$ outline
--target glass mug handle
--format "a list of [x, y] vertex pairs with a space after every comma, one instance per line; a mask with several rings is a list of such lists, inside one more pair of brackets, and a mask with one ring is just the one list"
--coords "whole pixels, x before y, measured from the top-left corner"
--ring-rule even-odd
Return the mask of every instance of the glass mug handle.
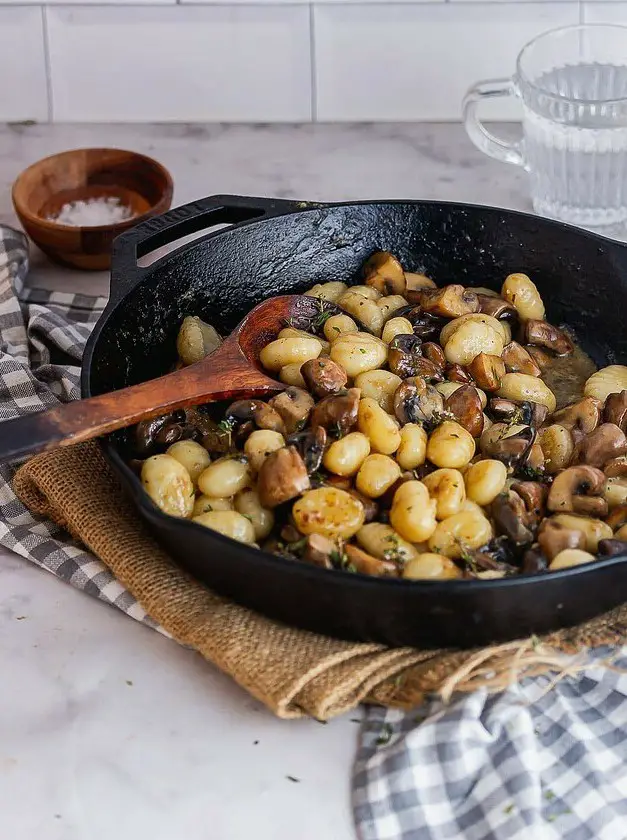
[[481, 101], [498, 97], [516, 95], [516, 85], [512, 79], [496, 79], [479, 82], [470, 88], [463, 99], [463, 122], [468, 135], [477, 148], [489, 156], [501, 161], [521, 166], [525, 165], [520, 142], [510, 142], [492, 135], [480, 120], [478, 116], [478, 108]]

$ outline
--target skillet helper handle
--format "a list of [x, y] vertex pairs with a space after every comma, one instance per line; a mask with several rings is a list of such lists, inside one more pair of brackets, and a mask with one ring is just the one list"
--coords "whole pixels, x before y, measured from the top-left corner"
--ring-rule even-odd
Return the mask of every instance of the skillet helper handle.
[[513, 96], [517, 94], [516, 83], [511, 79], [497, 79], [479, 82], [471, 87], [466, 94], [463, 101], [463, 121], [467, 134], [476, 147], [487, 155], [500, 161], [521, 166], [525, 166], [520, 142], [511, 142], [497, 137], [489, 132], [479, 118], [478, 113], [479, 105], [483, 101], [500, 97]]
[[64, 404], [48, 410], [5, 421], [0, 423], [0, 462], [9, 462], [27, 455], [83, 442], [135, 424], [139, 421], [162, 415], [179, 408], [225, 399], [275, 392], [282, 387], [255, 369], [244, 356], [236, 340], [231, 336], [211, 357], [211, 370], [206, 364], [208, 357], [203, 361], [161, 377], [116, 391]]
[[[290, 213], [303, 209], [307, 206], [305, 202], [231, 195], [217, 195], [204, 198], [172, 209], [137, 225], [115, 239], [112, 248], [111, 299], [118, 299], [137, 285], [146, 270], [138, 265], [138, 259], [155, 250], [172, 244], [182, 238], [204, 230], [210, 233], [212, 227], [219, 225], [230, 225], [234, 226], [263, 218]], [[171, 258], [170, 252], [154, 263]]]

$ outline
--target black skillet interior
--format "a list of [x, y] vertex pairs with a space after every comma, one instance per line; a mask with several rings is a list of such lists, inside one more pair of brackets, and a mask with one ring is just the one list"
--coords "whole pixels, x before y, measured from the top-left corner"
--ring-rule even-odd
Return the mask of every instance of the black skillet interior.
[[[406, 269], [426, 273], [440, 285], [453, 282], [499, 288], [506, 274], [518, 270], [530, 274], [541, 290], [551, 321], [572, 327], [584, 348], [600, 364], [627, 361], [627, 333], [622, 327], [627, 288], [627, 247], [577, 229], [524, 214], [473, 205], [416, 201], [324, 205], [218, 195], [180, 208], [138, 226], [119, 238], [114, 246], [110, 304], [96, 327], [85, 352], [82, 384], [84, 396], [116, 389], [163, 374], [175, 359], [175, 336], [183, 316], [196, 313], [227, 333], [253, 305], [274, 294], [303, 291], [315, 283], [339, 280], [358, 283], [360, 265], [376, 249], [394, 252]], [[104, 452], [123, 479], [139, 514], [177, 562], [217, 591], [278, 620], [330, 635], [394, 645], [471, 646], [575, 624], [627, 600], [627, 578], [620, 557], [544, 576], [527, 576], [497, 581], [418, 583], [376, 579], [309, 567], [249, 549], [194, 524], [168, 517], [156, 509], [122, 459], [127, 433], [117, 433], [104, 442]], [[142, 269], [137, 265], [149, 252], [204, 229], [210, 232]], [[212, 233], [210, 227], [227, 224], [232, 227]]]

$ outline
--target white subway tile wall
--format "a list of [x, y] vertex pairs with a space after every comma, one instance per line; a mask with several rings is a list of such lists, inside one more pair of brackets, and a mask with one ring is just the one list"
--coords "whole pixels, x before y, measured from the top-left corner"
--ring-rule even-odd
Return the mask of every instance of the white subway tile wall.
[[[511, 76], [519, 47], [545, 29], [585, 21], [627, 23], [627, 0], [331, 0], [52, 0], [43, 7], [38, 0], [0, 0], [0, 73], [5, 82], [0, 95], [0, 121], [228, 121], [261, 122], [458, 120], [463, 92], [476, 80]], [[519, 114], [517, 101], [496, 99], [485, 112], [485, 118], [516, 119]]]

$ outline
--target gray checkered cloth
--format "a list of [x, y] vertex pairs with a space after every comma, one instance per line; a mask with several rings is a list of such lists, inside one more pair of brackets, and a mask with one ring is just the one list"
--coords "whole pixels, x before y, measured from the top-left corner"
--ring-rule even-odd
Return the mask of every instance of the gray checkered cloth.
[[[496, 697], [481, 691], [462, 696], [446, 707], [436, 700], [409, 714], [372, 707], [366, 711], [353, 778], [353, 803], [357, 832], [361, 840], [627, 840], [627, 675], [598, 666], [577, 679], [566, 678], [548, 692], [549, 678], [530, 680]], [[106, 303], [104, 299], [23, 289], [28, 266], [26, 239], [21, 233], [0, 227], [0, 421], [79, 397], [79, 367], [83, 345]], [[34, 517], [16, 498], [9, 483], [14, 469], [0, 465], [0, 543], [81, 590], [115, 606], [132, 617], [156, 626], [128, 592], [117, 582], [103, 564], [53, 523]], [[617, 665], [627, 668], [627, 659]]]

